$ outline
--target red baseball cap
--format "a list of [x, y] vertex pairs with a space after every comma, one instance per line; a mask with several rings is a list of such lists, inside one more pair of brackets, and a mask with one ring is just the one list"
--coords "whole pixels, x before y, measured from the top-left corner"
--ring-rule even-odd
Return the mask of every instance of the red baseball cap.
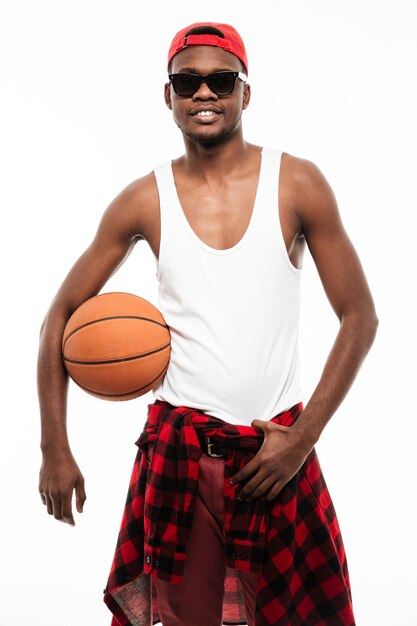
[[[168, 67], [171, 60], [174, 56], [185, 48], [191, 45], [207, 45], [220, 47], [236, 56], [244, 65], [248, 74], [248, 62], [245, 47], [242, 39], [239, 34], [231, 25], [211, 22], [204, 22], [202, 23], [195, 23], [179, 31], [173, 38], [168, 54]], [[222, 33], [223, 37], [213, 34], [193, 34], [187, 35], [193, 28], [210, 27], [217, 29]]]

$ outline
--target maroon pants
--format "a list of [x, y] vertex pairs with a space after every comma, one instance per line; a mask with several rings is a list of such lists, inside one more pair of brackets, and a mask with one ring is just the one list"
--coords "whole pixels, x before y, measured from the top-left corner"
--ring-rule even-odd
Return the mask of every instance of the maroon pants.
[[[155, 578], [158, 605], [162, 626], [221, 626], [225, 576], [226, 572], [225, 547], [223, 529], [224, 518], [223, 503], [224, 457], [211, 457], [203, 452], [200, 460], [199, 487], [192, 527], [188, 540], [183, 585], [177, 585]], [[258, 575], [237, 570], [244, 593], [244, 600], [248, 626], [254, 626], [256, 597], [255, 593]]]

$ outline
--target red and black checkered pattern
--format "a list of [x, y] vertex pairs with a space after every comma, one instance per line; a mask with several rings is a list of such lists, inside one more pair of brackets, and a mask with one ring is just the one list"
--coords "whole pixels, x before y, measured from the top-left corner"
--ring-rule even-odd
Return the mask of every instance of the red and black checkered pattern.
[[[231, 625], [247, 624], [242, 593], [236, 574], [236, 569], [258, 573], [255, 626], [355, 626], [346, 558], [336, 514], [314, 448], [298, 472], [270, 503], [263, 497], [250, 502], [238, 500], [236, 496], [245, 482], [230, 486], [229, 479], [256, 454], [263, 442], [263, 431], [250, 426], [232, 424], [189, 407], [175, 407], [161, 400], [148, 405], [148, 419], [136, 444], [139, 448], [133, 469], [126, 504], [110, 574], [103, 599], [113, 614], [112, 626], [151, 626], [160, 622], [155, 585], [152, 581], [155, 576], [175, 584], [181, 584], [186, 556], [187, 539], [191, 528], [198, 485], [201, 434], [208, 435], [226, 448], [224, 487], [226, 570], [223, 623]], [[290, 427], [304, 408], [300, 403], [272, 418], [275, 423]], [[151, 464], [148, 459], [148, 445], [154, 442]]]

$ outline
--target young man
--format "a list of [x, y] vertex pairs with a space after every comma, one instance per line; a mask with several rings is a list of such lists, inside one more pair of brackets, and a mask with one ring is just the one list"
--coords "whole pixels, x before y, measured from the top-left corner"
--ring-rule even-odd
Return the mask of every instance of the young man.
[[[139, 239], [144, 238], [156, 256], [160, 286], [160, 307], [171, 332], [172, 348], [169, 370], [155, 391], [141, 439], [105, 600], [114, 615], [112, 624], [177, 626], [233, 624], [297, 626], [354, 624], [346, 559], [336, 515], [314, 450], [315, 443], [347, 393], [375, 337], [377, 320], [371, 295], [357, 255], [343, 227], [332, 190], [318, 168], [310, 161], [244, 141], [241, 114], [249, 106], [248, 63], [244, 44], [235, 29], [225, 24], [193, 24], [175, 35], [169, 51], [165, 101], [184, 137], [185, 154], [128, 185], [111, 203], [104, 214], [94, 240], [68, 274], [51, 305], [42, 327], [39, 360], [39, 392], [42, 427], [41, 445], [43, 456], [38, 489], [49, 514], [74, 526], [71, 501], [75, 489], [77, 510], [81, 513], [85, 499], [84, 478], [70, 450], [66, 428], [66, 396], [68, 380], [61, 359], [61, 336], [69, 316], [81, 303], [99, 292]], [[301, 266], [307, 243], [340, 327], [316, 389], [303, 409], [300, 385], [297, 339]]]

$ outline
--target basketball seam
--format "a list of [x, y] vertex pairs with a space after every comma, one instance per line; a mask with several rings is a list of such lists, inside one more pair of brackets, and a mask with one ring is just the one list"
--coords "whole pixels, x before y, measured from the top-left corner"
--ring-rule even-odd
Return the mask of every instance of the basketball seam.
[[164, 328], [169, 329], [167, 325], [157, 321], [150, 318], [138, 316], [130, 316], [123, 315], [119, 316], [111, 316], [91, 321], [81, 325], [74, 329], [69, 334], [65, 339], [63, 346], [63, 351], [69, 338], [81, 329], [94, 324], [115, 319], [134, 319], [147, 321], [159, 325]]
[[94, 394], [102, 396], [109, 397], [127, 396], [138, 392], [147, 387], [156, 381], [168, 368], [168, 363], [156, 377], [145, 385], [137, 389], [130, 391], [122, 393], [106, 393], [95, 390], [82, 385], [79, 383], [70, 375], [72, 379], [79, 387], [88, 392], [88, 391]]
[[73, 359], [63, 356], [64, 360], [70, 363], [82, 365], [101, 365], [117, 363], [121, 362], [130, 361], [142, 358], [156, 353], [166, 349], [166, 348], [170, 347], [170, 342], [161, 347], [151, 351], [138, 355], [116, 359], [97, 361], [81, 361]]

